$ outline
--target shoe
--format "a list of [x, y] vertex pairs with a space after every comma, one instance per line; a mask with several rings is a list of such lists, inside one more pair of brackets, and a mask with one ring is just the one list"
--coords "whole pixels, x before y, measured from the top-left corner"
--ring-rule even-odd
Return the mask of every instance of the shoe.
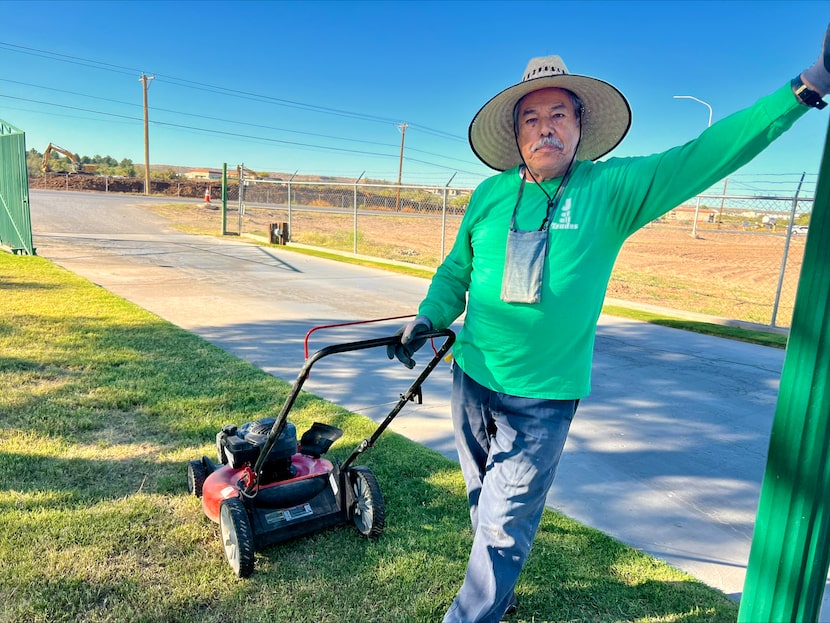
[[505, 615], [512, 615], [516, 613], [518, 608], [518, 600], [514, 592], [514, 594], [511, 597], [505, 612]]

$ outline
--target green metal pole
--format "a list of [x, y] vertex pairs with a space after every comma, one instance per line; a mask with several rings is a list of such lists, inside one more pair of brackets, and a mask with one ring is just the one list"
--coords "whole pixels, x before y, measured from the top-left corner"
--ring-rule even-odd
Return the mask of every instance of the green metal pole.
[[766, 468], [761, 490], [755, 528], [738, 618], [739, 623], [816, 622], [820, 613], [830, 559], [830, 367], [830, 155], [830, 126], [818, 180], [787, 349], [785, 355]]
[[[227, 232], [227, 163], [223, 163], [222, 182], [222, 195], [221, 200], [222, 204], [221, 223], [221, 232], [224, 236]], [[241, 180], [239, 180], [240, 186], [241, 184]]]

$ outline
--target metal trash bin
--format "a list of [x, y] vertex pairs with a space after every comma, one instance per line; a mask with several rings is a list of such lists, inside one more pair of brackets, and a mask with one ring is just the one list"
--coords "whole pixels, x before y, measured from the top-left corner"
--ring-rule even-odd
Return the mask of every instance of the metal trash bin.
[[288, 222], [282, 222], [280, 223], [271, 223], [269, 226], [269, 239], [271, 244], [276, 244], [285, 245], [289, 241]]

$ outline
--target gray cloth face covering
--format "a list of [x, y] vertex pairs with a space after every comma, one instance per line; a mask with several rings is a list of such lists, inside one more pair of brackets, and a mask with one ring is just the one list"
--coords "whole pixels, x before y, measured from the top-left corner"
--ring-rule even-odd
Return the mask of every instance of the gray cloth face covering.
[[519, 231], [511, 228], [508, 235], [505, 265], [502, 282], [501, 301], [511, 303], [538, 303], [541, 299], [542, 284], [549, 232], [548, 228], [532, 231]]
[[521, 200], [526, 180], [523, 176], [519, 189], [511, 220], [508, 236], [500, 299], [504, 302], [533, 304], [540, 302], [545, 260], [547, 256], [550, 220], [555, 212], [561, 193], [557, 192], [557, 198], [549, 198], [545, 217], [539, 229], [526, 231], [516, 229], [516, 216]]

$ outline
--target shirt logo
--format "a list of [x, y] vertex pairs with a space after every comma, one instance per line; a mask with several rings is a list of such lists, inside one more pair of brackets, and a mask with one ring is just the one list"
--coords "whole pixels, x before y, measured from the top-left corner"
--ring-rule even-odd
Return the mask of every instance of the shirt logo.
[[571, 221], [571, 198], [567, 198], [561, 208], [558, 212], [558, 216], [555, 222], [550, 225], [551, 229], [558, 229], [556, 230], [569, 229], [574, 230], [579, 229], [579, 224], [573, 223]]

